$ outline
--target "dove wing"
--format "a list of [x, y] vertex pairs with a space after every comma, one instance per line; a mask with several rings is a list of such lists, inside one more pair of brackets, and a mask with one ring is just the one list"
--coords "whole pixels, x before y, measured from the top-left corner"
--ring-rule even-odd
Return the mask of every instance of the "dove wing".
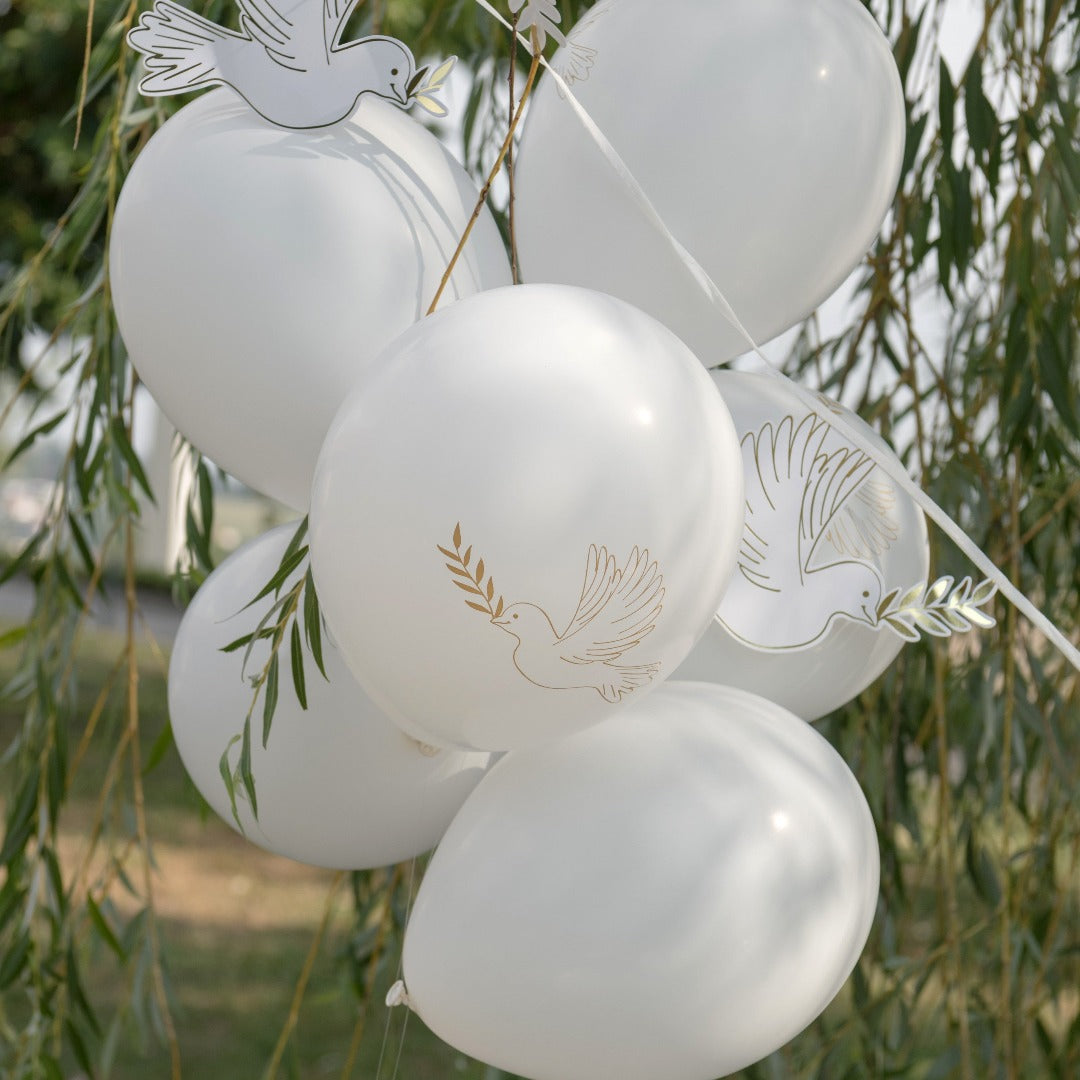
[[865, 560], [872, 559], [888, 550], [899, 536], [900, 527], [893, 512], [896, 505], [896, 491], [887, 480], [871, 475], [859, 486], [834, 517], [824, 532], [816, 554], [820, 555], [826, 544], [837, 557]]
[[791, 576], [792, 568], [799, 556], [799, 516], [806, 486], [828, 430], [827, 423], [811, 412], [797, 424], [793, 416], [785, 416], [776, 424], [770, 421], [744, 436], [741, 442], [746, 492], [746, 515], [737, 561], [738, 570], [750, 584], [772, 591], [780, 591]]
[[561, 657], [569, 662], [583, 664], [613, 661], [640, 642], [654, 627], [661, 610], [664, 595], [663, 578], [655, 561], [650, 562], [648, 550], [634, 549], [621, 571], [606, 547], [590, 546], [587, 558], [585, 578], [579, 603], [567, 629], [558, 639]]
[[329, 49], [326, 20], [327, 0], [319, 7], [309, 2], [296, 3], [286, 16], [271, 0], [236, 0], [241, 12], [240, 25], [252, 39], [262, 45], [271, 59], [284, 68], [303, 72], [328, 63]]
[[[861, 515], [869, 515], [870, 521], [868, 527], [873, 537], [888, 535], [890, 519], [880, 514], [872, 496], [854, 505], [851, 514], [845, 516], [852, 500], [868, 480], [876, 467], [872, 459], [863, 452], [848, 446], [826, 452], [822, 450], [815, 458], [803, 496], [800, 518], [799, 539], [802, 569], [807, 570], [813, 560], [818, 543], [836, 527], [848, 526]], [[834, 538], [842, 534], [834, 530]]]
[[328, 49], [332, 51], [338, 48], [345, 27], [360, 0], [323, 0], [324, 6], [324, 16], [325, 38]]

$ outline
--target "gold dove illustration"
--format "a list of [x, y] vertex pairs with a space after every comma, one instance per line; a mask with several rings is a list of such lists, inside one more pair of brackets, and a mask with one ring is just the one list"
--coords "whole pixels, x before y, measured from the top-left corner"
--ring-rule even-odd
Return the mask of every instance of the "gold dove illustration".
[[868, 561], [887, 550], [898, 536], [898, 525], [890, 513], [895, 497], [891, 486], [876, 479], [874, 462], [865, 453], [839, 441], [829, 422], [812, 412], [797, 423], [792, 415], [745, 435], [741, 441], [746, 481], [746, 518], [737, 571], [723, 599], [717, 618], [732, 634], [749, 645], [764, 649], [803, 648], [821, 637], [835, 618], [842, 618], [878, 627], [884, 585], [877, 568]]
[[587, 555], [584, 580], [575, 611], [563, 632], [557, 631], [548, 613], [536, 603], [518, 602], [506, 605], [503, 596], [496, 596], [493, 579], [487, 575], [483, 558], [472, 564], [473, 547], [462, 550], [460, 523], [453, 535], [454, 551], [437, 544], [457, 587], [467, 594], [466, 605], [488, 616], [492, 624], [516, 639], [512, 660], [519, 673], [534, 685], [555, 690], [593, 689], [609, 703], [618, 703], [624, 696], [652, 681], [661, 668], [661, 663], [617, 664], [622, 655], [637, 646], [655, 627], [665, 593], [662, 573], [647, 551], [635, 547], [622, 568], [604, 546], [591, 545]]

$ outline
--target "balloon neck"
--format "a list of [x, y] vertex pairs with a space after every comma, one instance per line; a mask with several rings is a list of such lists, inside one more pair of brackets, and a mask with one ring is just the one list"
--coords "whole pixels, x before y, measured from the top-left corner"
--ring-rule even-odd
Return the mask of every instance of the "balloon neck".
[[386, 1007], [391, 1008], [403, 1006], [413, 1009], [412, 1001], [409, 996], [403, 980], [399, 980], [393, 984], [388, 992], [385, 1001]]

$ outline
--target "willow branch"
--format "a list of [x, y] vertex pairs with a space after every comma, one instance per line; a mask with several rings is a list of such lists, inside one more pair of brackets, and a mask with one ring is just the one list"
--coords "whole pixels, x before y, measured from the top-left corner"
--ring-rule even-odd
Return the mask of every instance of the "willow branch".
[[527, 82], [509, 127], [508, 132], [495, 162], [481, 190], [471, 217], [442, 277], [438, 288], [426, 314], [430, 315], [435, 312], [452, 274], [486, 202], [492, 185], [502, 167], [512, 145], [514, 135], [522, 117], [525, 106], [531, 94], [539, 69], [542, 55], [539, 48], [536, 29], [532, 29], [533, 56]]

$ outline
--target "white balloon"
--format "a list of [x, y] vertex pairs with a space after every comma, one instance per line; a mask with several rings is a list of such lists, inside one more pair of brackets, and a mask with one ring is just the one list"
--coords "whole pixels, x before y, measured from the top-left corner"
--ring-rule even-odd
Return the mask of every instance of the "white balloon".
[[[269, 124], [226, 89], [196, 99], [167, 121], [137, 158], [118, 200], [110, 251], [110, 281], [119, 327], [138, 372], [174, 425], [212, 459], [247, 483], [302, 511], [307, 507], [313, 466], [330, 420], [358, 373], [387, 344], [424, 314], [476, 202], [476, 187], [448, 152], [424, 127], [395, 106], [368, 95], [351, 119], [314, 132], [287, 131]], [[485, 210], [451, 280], [447, 300], [510, 282], [509, 266], [498, 230]]]
[[707, 1080], [737, 1070], [775, 1050], [807, 1025], [838, 992], [861, 952], [872, 922], [880, 877], [875, 825], [856, 780], [832, 747], [809, 726], [776, 705], [741, 691], [706, 684], [669, 683], [616, 718], [559, 742], [510, 754], [491, 770], [455, 818], [429, 865], [406, 931], [403, 974], [410, 1004], [437, 1035], [463, 1052], [533, 1080]]
[[316, 469], [310, 516], [312, 565], [329, 626], [355, 677], [379, 705], [413, 735], [437, 744], [500, 750], [554, 738], [605, 718], [624, 698], [648, 693], [683, 659], [707, 625], [729, 578], [742, 525], [742, 472], [730, 416], [703, 368], [680, 341], [656, 321], [612, 297], [562, 286], [518, 286], [469, 297], [408, 331], [365, 373], [333, 422]]
[[[278, 700], [266, 749], [261, 746], [261, 701], [253, 722], [252, 763], [259, 814], [256, 821], [246, 800], [238, 795], [237, 808], [246, 837], [266, 849], [314, 865], [345, 869], [369, 868], [399, 862], [431, 849], [489, 764], [489, 755], [436, 751], [409, 738], [378, 711], [353, 680], [332, 643], [323, 639], [323, 657], [329, 681], [324, 680], [310, 656], [306, 656], [308, 710], [303, 711], [293, 689], [287, 640], [282, 650]], [[209, 576], [184, 614], [172, 651], [168, 683], [169, 710], [176, 745], [191, 779], [215, 812], [238, 832], [218, 762], [233, 737], [241, 735], [253, 690], [242, 676], [243, 650], [224, 654], [221, 647], [255, 630], [274, 598], [244, 608], [275, 573], [295, 526], [285, 525], [240, 548]], [[258, 643], [248, 663], [248, 674], [259, 673], [269, 657], [269, 645]], [[236, 746], [230, 759], [235, 766], [240, 746]]]
[[811, 413], [779, 379], [745, 373], [717, 372], [713, 377], [732, 413], [742, 446], [747, 506], [745, 529], [736, 572], [708, 631], [676, 673], [678, 679], [706, 680], [739, 687], [766, 696], [808, 720], [817, 719], [855, 697], [892, 663], [905, 642], [876, 616], [882, 601], [893, 589], [905, 590], [929, 578], [929, 550], [923, 511], [829, 421], [839, 412], [890, 457], [892, 451], [868, 425], [838, 404], [820, 395], [821, 410]]
[[[647, 193], [665, 223], [712, 277], [756, 341], [765, 341], [806, 316], [840, 284], [873, 241], [895, 193], [903, 157], [905, 118], [903, 91], [887, 40], [859, 0], [666, 0], [623, 0], [600, 5], [585, 15], [553, 62]], [[607, 163], [553, 81], [545, 79], [530, 106], [517, 161], [517, 241], [525, 281], [573, 283], [617, 295], [664, 321], [710, 366], [747, 350], [744, 340], [714, 307]]]

